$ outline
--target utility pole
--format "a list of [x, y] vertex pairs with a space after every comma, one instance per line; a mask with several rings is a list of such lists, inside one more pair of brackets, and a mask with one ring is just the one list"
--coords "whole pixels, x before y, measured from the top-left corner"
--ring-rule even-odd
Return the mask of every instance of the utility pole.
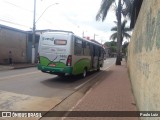
[[84, 30], [82, 33], [82, 37], [84, 38]]
[[34, 0], [34, 8], [33, 21], [33, 28], [32, 35], [33, 33], [32, 40], [32, 62], [34, 65], [35, 61], [35, 45], [36, 39], [35, 41], [36, 35], [35, 34], [36, 28], [36, 24], [40, 18], [41, 18], [48, 8], [52, 7], [51, 6], [59, 4], [60, 3], [55, 3], [48, 6], [43, 12], [37, 20], [35, 19], [36, 17], [36, 0]]
[[98, 35], [94, 33], [94, 39], [93, 37], [94, 41], [96, 39], [96, 35], [97, 37]]
[[36, 27], [35, 22], [36, 8], [36, 0], [34, 0], [34, 9], [33, 13], [34, 11], [33, 18], [33, 31], [32, 35], [33, 33], [32, 40], [32, 63], [35, 63], [35, 31]]

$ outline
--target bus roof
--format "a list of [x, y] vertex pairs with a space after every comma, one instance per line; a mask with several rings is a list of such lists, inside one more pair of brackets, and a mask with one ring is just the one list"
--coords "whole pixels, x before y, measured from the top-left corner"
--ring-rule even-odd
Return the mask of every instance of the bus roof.
[[59, 30], [50, 30], [45, 32], [44, 31], [44, 35], [46, 33], [56, 33], [54, 32], [61, 33], [70, 33], [75, 34], [71, 31]]
[[87, 42], [97, 45], [103, 48], [101, 44], [87, 39], [79, 37], [80, 36], [74, 35], [75, 36], [86, 41]]
[[71, 31], [59, 30], [51, 30], [46, 32], [42, 33], [45, 34], [59, 33], [67, 33], [79, 38], [85, 40], [85, 41], [99, 46], [103, 48], [101, 44], [90, 40], [88, 40], [84, 38], [80, 37], [76, 35]]

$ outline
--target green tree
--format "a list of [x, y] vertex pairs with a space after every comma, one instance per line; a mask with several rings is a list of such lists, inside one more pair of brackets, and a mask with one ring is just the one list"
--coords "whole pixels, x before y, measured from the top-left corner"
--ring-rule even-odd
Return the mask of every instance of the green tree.
[[104, 21], [107, 15], [108, 11], [113, 4], [115, 3], [116, 11], [117, 23], [117, 54], [116, 65], [121, 65], [121, 56], [120, 52], [121, 46], [121, 39], [122, 37], [121, 34], [122, 36], [121, 31], [122, 33], [121, 28], [121, 16], [122, 18], [121, 14], [125, 15], [123, 16], [128, 16], [126, 15], [130, 16], [131, 14], [132, 4], [134, 0], [118, 0], [118, 5], [116, 4], [116, 0], [102, 0], [100, 8], [96, 16], [96, 20], [100, 20]]
[[111, 42], [106, 42], [105, 41], [104, 46], [106, 46], [110, 49], [109, 50], [108, 52], [109, 56], [113, 56], [113, 54], [115, 54], [117, 50], [116, 42], [114, 41], [109, 41]]

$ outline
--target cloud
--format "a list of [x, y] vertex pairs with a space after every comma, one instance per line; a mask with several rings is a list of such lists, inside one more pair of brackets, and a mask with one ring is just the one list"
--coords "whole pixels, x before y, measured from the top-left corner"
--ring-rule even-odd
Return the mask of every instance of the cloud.
[[[95, 20], [95, 17], [99, 9], [101, 2], [101, 0], [37, 0], [36, 15], [36, 19], [38, 19], [41, 15], [43, 16], [37, 21], [36, 26], [37, 29], [56, 29], [71, 30], [76, 33], [80, 36], [82, 36], [82, 33], [85, 32], [85, 34], [90, 36], [92, 39], [94, 36], [94, 34], [97, 34], [96, 39], [98, 39], [98, 41], [102, 41], [102, 39], [104, 39], [103, 41], [109, 40], [111, 33], [110, 29], [114, 26], [115, 15], [113, 11], [110, 11], [107, 16], [106, 20], [104, 22], [98, 21]], [[32, 28], [33, 22], [33, 0], [21, 1], [23, 0], [0, 0], [0, 4], [3, 5], [0, 9], [0, 19], [4, 19], [14, 23], [21, 24], [20, 26], [12, 23], [6, 22], [7, 25], [16, 26], [16, 27], [21, 29], [28, 30]], [[60, 3], [57, 5], [51, 5], [55, 3]], [[45, 10], [45, 13], [42, 15], [42, 14]]]

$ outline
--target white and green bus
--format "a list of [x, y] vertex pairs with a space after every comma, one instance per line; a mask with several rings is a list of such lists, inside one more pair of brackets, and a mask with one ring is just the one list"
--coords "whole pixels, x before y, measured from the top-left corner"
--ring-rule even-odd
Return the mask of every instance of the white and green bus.
[[38, 54], [38, 69], [42, 71], [42, 72], [54, 74], [61, 76], [68, 75], [77, 75], [82, 74], [83, 77], [85, 77], [88, 71], [98, 70], [98, 72], [103, 65], [104, 59], [104, 51], [103, 47], [99, 44], [83, 38], [77, 37], [74, 33], [69, 31], [65, 31], [55, 30], [55, 31], [43, 33], [40, 37], [39, 43]]

